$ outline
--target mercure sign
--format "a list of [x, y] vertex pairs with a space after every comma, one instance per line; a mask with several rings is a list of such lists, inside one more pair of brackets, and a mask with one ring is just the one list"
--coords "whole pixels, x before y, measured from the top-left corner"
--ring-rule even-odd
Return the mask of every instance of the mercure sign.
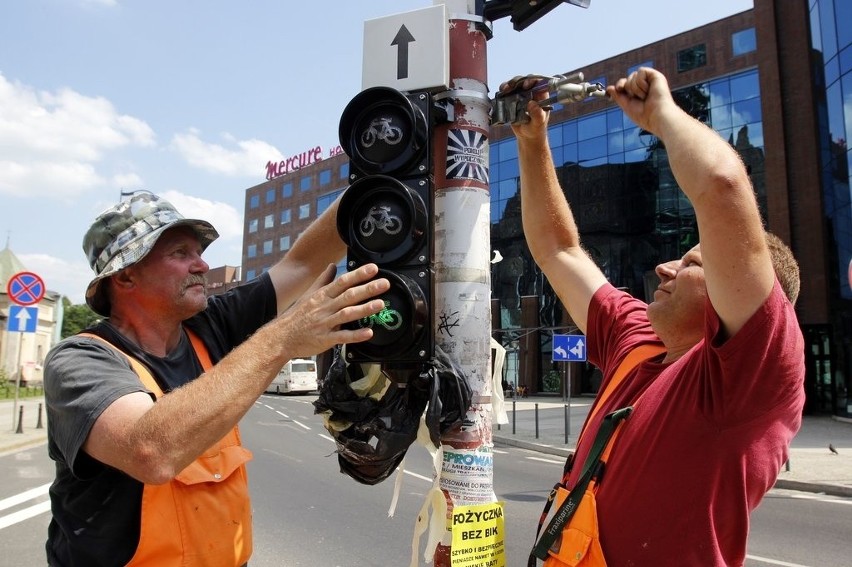
[[[320, 145], [300, 153], [276, 162], [272, 161], [267, 162], [266, 167], [266, 179], [269, 180], [302, 168], [312, 164], [317, 163], [323, 160], [323, 149]], [[339, 145], [330, 149], [327, 157], [332, 157], [344, 152]]]

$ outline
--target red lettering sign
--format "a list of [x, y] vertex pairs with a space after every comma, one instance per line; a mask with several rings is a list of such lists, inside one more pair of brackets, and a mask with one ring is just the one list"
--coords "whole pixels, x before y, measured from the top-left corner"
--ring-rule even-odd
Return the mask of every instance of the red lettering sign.
[[271, 161], [266, 163], [266, 179], [269, 180], [317, 162], [322, 161], [322, 148], [319, 146], [316, 147], [285, 159], [276, 163]]

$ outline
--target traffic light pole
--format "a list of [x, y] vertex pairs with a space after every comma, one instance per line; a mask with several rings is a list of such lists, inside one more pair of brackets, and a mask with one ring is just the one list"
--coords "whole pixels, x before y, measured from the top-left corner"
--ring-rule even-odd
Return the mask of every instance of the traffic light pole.
[[[491, 508], [491, 516], [502, 515], [502, 507], [497, 503], [493, 488], [491, 379], [490, 238], [490, 200], [488, 179], [490, 108], [487, 83], [486, 34], [483, 16], [470, 13], [467, 0], [448, 0], [449, 25], [450, 89], [445, 95], [453, 104], [452, 121], [434, 129], [434, 309], [435, 343], [453, 359], [464, 373], [472, 393], [472, 401], [463, 426], [448, 431], [441, 439], [444, 452], [439, 482], [448, 504], [447, 532], [434, 553], [436, 567], [449, 567], [451, 563], [453, 545], [460, 531], [463, 538], [476, 531], [466, 529], [483, 525], [460, 525], [458, 510], [468, 506]], [[494, 545], [503, 553], [501, 528], [497, 535], [479, 543]]]

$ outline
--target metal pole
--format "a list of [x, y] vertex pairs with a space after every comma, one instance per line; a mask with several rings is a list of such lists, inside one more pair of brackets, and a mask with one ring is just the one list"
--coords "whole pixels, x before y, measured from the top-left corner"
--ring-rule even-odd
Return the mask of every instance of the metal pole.
[[23, 365], [21, 364], [22, 352], [22, 348], [24, 333], [19, 331], [18, 336], [18, 347], [16, 363], [16, 367], [18, 370], [18, 374], [16, 378], [12, 417], [12, 430], [15, 431], [15, 414], [16, 414], [19, 396], [19, 392], [21, 377], [23, 373]]
[[[486, 38], [482, 16], [471, 13], [473, 6], [465, 0], [447, 0], [450, 71], [450, 89], [445, 96], [453, 105], [453, 122], [436, 127], [433, 140], [435, 189], [434, 203], [435, 249], [434, 295], [437, 345], [454, 358], [467, 377], [472, 393], [472, 402], [466, 417], [470, 425], [447, 432], [442, 438], [444, 457], [439, 481], [448, 503], [447, 526], [452, 526], [452, 511], [455, 506], [497, 503], [493, 487], [492, 393], [490, 343], [491, 332], [490, 201], [488, 178], [488, 136], [490, 125], [490, 106], [487, 83]], [[450, 567], [452, 535], [449, 529], [435, 551], [434, 560], [436, 567]], [[463, 471], [449, 464], [473, 460], [484, 465]]]
[[566, 425], [566, 445], [568, 441], [567, 437], [570, 433], [570, 420], [571, 390], [571, 363], [566, 363], [568, 367], [567, 372], [566, 388], [567, 392], [567, 402], [566, 406], [567, 410]]
[[537, 402], [534, 404], [535, 424], [535, 438], [538, 439], [539, 437], [539, 405]]

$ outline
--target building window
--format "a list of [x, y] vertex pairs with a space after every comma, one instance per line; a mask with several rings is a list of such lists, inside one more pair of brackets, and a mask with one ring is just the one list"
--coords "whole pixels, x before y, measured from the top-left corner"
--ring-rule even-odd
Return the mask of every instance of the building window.
[[250, 202], [249, 206], [251, 210], [252, 209], [259, 207], [259, 196], [257, 195], [252, 195], [250, 198]]
[[280, 220], [281, 225], [287, 224], [291, 222], [291, 209], [288, 208], [281, 211]]
[[337, 198], [343, 191], [343, 189], [339, 190], [322, 196], [320, 196], [317, 200], [316, 208], [318, 216], [324, 212]]
[[274, 189], [268, 189], [266, 193], [266, 202], [267, 204], [272, 203], [275, 201], [275, 193], [276, 193]]
[[654, 68], [653, 60], [648, 60], [643, 62], [642, 62], [628, 68], [627, 74], [628, 76], [635, 71], [638, 71], [640, 67], [645, 67]]
[[250, 258], [255, 258], [257, 255], [257, 246], [254, 244], [252, 244], [247, 246], [247, 257]]
[[347, 179], [349, 175], [349, 162], [348, 162], [341, 164], [340, 171], [340, 178], [343, 179]]
[[307, 177], [303, 177], [300, 181], [300, 191], [303, 192], [309, 190], [311, 187], [311, 177], [309, 176], [305, 176]]
[[320, 171], [319, 176], [319, 182], [321, 186], [329, 184], [331, 181], [331, 170], [327, 169]]
[[281, 236], [279, 242], [279, 247], [280, 251], [286, 251], [290, 249], [290, 236], [288, 235], [284, 235], [286, 236]]
[[246, 281], [250, 281], [254, 279], [256, 276], [256, 271], [252, 269], [253, 270], [248, 270], [246, 273]]
[[263, 255], [267, 255], [272, 253], [273, 245], [273, 241], [271, 240], [267, 240], [263, 242]]
[[677, 53], [677, 68], [678, 72], [683, 72], [700, 67], [705, 66], [707, 62], [706, 47], [705, 43], [690, 48], [682, 50]]
[[264, 217], [264, 228], [266, 229], [273, 228], [274, 224], [274, 216], [273, 214], [269, 214]]
[[757, 47], [756, 44], [756, 37], [755, 28], [749, 28], [732, 34], [732, 48], [733, 56], [738, 56], [755, 51]]
[[282, 198], [287, 198], [292, 197], [293, 191], [293, 186], [292, 182], [287, 182], [283, 184], [282, 189]]
[[310, 214], [310, 204], [304, 204], [299, 206], [299, 219], [304, 219], [309, 218]]
[[256, 233], [258, 229], [258, 219], [250, 219], [249, 221], [248, 232], [251, 233]]

